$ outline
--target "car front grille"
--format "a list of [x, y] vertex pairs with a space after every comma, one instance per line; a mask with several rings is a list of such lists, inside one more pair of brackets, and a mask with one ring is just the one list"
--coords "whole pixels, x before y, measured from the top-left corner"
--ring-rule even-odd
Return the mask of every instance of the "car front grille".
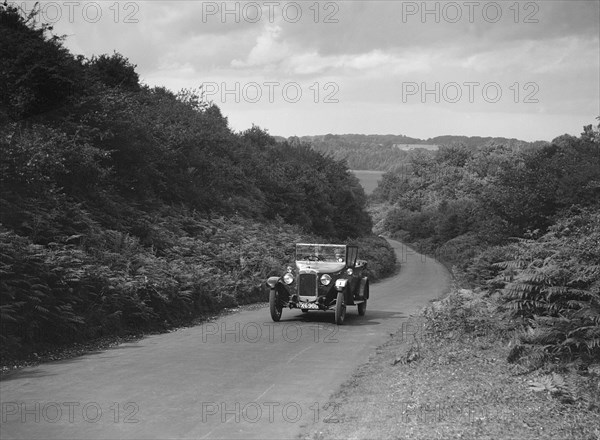
[[304, 273], [299, 275], [298, 290], [298, 294], [301, 296], [317, 296], [317, 275], [313, 273]]

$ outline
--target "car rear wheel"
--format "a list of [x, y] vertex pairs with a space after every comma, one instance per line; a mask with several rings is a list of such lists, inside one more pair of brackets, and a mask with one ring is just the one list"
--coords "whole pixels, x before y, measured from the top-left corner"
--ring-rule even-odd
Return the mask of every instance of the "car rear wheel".
[[343, 291], [339, 291], [337, 295], [335, 311], [335, 322], [337, 325], [341, 325], [343, 323], [345, 316], [346, 311], [345, 296]]
[[367, 302], [367, 300], [364, 300], [362, 303], [358, 304], [357, 309], [358, 307], [358, 312], [359, 316], [364, 316], [366, 312]]
[[274, 288], [270, 290], [269, 299], [270, 313], [273, 321], [278, 322], [281, 317], [283, 308], [279, 301], [277, 292]]

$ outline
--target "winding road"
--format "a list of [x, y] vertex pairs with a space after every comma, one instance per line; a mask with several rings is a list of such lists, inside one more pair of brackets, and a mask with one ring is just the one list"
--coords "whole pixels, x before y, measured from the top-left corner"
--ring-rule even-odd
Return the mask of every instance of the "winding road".
[[154, 335], [101, 352], [24, 369], [5, 378], [0, 384], [1, 409], [0, 438], [47, 439], [211, 439], [234, 438], [294, 439], [315, 422], [324, 420], [335, 422], [336, 408], [328, 404], [328, 399], [377, 346], [398, 330], [410, 315], [449, 289], [450, 276], [443, 266], [391, 240], [402, 266], [398, 275], [372, 285], [366, 316], [358, 317], [356, 307], [348, 307], [344, 326], [333, 325], [333, 312], [311, 312], [304, 314], [297, 310], [284, 310], [281, 322], [271, 323], [268, 308], [238, 312], [198, 326], [159, 335]]

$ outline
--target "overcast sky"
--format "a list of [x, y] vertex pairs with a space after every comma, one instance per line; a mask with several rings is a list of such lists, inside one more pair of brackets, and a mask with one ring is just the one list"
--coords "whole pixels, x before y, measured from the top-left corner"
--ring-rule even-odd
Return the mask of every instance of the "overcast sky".
[[407, 2], [403, 1], [282, 1], [228, 2], [175, 1], [95, 2], [61, 0], [41, 3], [43, 20], [54, 23], [56, 34], [67, 34], [66, 46], [75, 54], [94, 55], [118, 51], [136, 65], [142, 81], [149, 86], [161, 85], [173, 90], [204, 87], [208, 98], [219, 105], [233, 130], [243, 130], [255, 124], [283, 136], [335, 133], [401, 134], [422, 139], [446, 134], [513, 137], [528, 140], [548, 140], [565, 133], [577, 135], [600, 114], [600, 1]]

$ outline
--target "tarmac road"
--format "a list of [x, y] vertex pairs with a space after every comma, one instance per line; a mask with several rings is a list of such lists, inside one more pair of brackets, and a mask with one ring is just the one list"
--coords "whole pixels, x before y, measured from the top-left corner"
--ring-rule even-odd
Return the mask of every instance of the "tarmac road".
[[344, 326], [333, 325], [333, 312], [302, 312], [284, 309], [280, 323], [272, 323], [267, 308], [237, 313], [194, 327], [149, 337], [104, 351], [72, 359], [27, 368], [4, 379], [0, 384], [1, 411], [0, 438], [47, 439], [196, 439], [249, 438], [272, 439], [294, 439], [319, 419], [335, 423], [337, 409], [328, 404], [328, 399], [375, 348], [400, 328], [407, 318], [430, 300], [438, 297], [449, 288], [450, 276], [443, 266], [410, 250], [398, 242], [391, 241], [403, 266], [397, 276], [372, 285], [366, 316], [359, 318], [356, 307], [348, 306]]

